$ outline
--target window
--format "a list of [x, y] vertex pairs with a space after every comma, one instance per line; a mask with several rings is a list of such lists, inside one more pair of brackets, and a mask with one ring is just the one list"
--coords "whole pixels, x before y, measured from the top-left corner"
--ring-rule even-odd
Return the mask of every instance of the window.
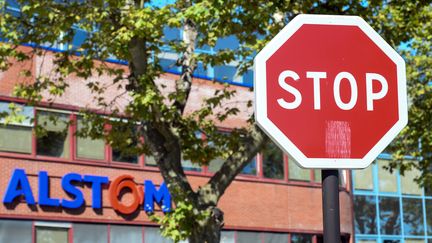
[[397, 235], [401, 233], [401, 222], [399, 206], [399, 198], [393, 197], [379, 197], [380, 218], [381, 234], [390, 235]]
[[409, 171], [405, 171], [404, 176], [401, 176], [401, 187], [402, 193], [406, 194], [415, 195], [422, 195], [422, 188], [413, 180], [417, 177], [421, 177], [421, 173], [418, 169], [414, 168], [411, 168], [413, 169]]
[[[135, 154], [134, 155], [134, 150], [138, 145], [137, 137], [133, 135], [135, 135], [134, 131], [131, 131], [130, 127], [126, 126], [120, 126], [116, 127], [117, 131], [114, 132], [119, 133], [127, 134], [126, 135], [127, 140], [128, 138], [128, 143], [115, 146], [114, 144], [112, 147], [112, 161], [128, 163], [133, 164], [137, 164], [139, 155]], [[121, 148], [116, 146], [122, 146]]]
[[[214, 173], [218, 171], [226, 160], [226, 158], [221, 155], [221, 156], [213, 158], [208, 164], [208, 171], [212, 173]], [[207, 141], [207, 145], [210, 147], [214, 147], [214, 141], [208, 140]], [[222, 136], [227, 137], [231, 135], [227, 132], [219, 132], [219, 135], [224, 135]], [[227, 146], [223, 146], [218, 149], [223, 150], [225, 149], [223, 148]]]
[[118, 149], [113, 148], [112, 151], [112, 160], [118, 162], [123, 162], [127, 163], [136, 164], [138, 163], [138, 156], [136, 155], [131, 155]]
[[72, 28], [74, 33], [74, 36], [72, 41], [72, 45], [74, 49], [78, 49], [81, 48], [81, 44], [82, 46], [88, 37], [88, 35], [87, 31], [77, 28]]
[[253, 75], [254, 75], [252, 70], [247, 70], [243, 75], [243, 84], [249, 87], [252, 87], [253, 85]]
[[264, 243], [288, 243], [288, 234], [284, 233], [263, 233]]
[[304, 169], [298, 166], [295, 161], [290, 155], [288, 161], [289, 166], [288, 171], [289, 175], [289, 179], [291, 180], [310, 181], [310, 170], [306, 169]]
[[355, 189], [360, 190], [373, 190], [373, 176], [372, 171], [373, 165], [370, 165], [370, 166], [364, 169], [354, 171], [354, 183]]
[[80, 158], [89, 159], [104, 160], [105, 158], [105, 143], [103, 138], [97, 139], [93, 139], [88, 136], [79, 136], [83, 131], [84, 133], [83, 129], [88, 128], [86, 127], [82, 118], [78, 117], [77, 120], [77, 129], [78, 135], [76, 139], [76, 149], [77, 157]]
[[164, 27], [163, 31], [164, 37], [164, 41], [168, 41], [181, 40], [181, 33], [179, 28], [176, 28]]
[[41, 155], [46, 156], [67, 158], [69, 157], [70, 141], [69, 124], [70, 118], [69, 114], [58, 113], [40, 110], [37, 114], [37, 125], [42, 129], [37, 129], [37, 155]]
[[221, 235], [220, 243], [235, 243], [235, 232], [233, 231], [223, 231], [222, 230]]
[[215, 51], [219, 51], [225, 49], [236, 50], [239, 46], [239, 41], [236, 36], [231, 35], [231, 36], [220, 38], [216, 41], [216, 44], [214, 48]]
[[28, 243], [32, 243], [32, 222], [30, 221], [12, 220], [0, 220], [0, 242], [11, 242]]
[[403, 211], [404, 233], [407, 235], [424, 235], [423, 213], [422, 200], [420, 199], [409, 198], [405, 198], [402, 200], [403, 206]]
[[219, 157], [215, 158], [209, 162], [208, 169], [209, 172], [214, 173], [218, 171], [221, 167], [223, 164], [225, 160], [223, 158]]
[[292, 234], [291, 237], [291, 243], [312, 243], [312, 235], [300, 234]]
[[273, 142], [269, 142], [264, 148], [262, 152], [263, 164], [263, 173], [264, 177], [268, 178], [277, 179], [284, 179], [284, 162], [283, 153]]
[[254, 157], [249, 164], [246, 165], [242, 170], [240, 174], [247, 175], [256, 175], [257, 173], [257, 169], [256, 158]]
[[[32, 133], [34, 113], [34, 108], [32, 107], [25, 106], [15, 104], [11, 105], [17, 108], [14, 110], [20, 119], [16, 121], [9, 121], [7, 126], [5, 124], [7, 119], [3, 118], [0, 119], [0, 151], [13, 152], [21, 153], [30, 154], [32, 150]], [[11, 111], [9, 107], [10, 103], [4, 102], [0, 102], [0, 113], [5, 115], [10, 115], [12, 111]]]
[[181, 161], [182, 166], [184, 170], [189, 171], [198, 171], [198, 172], [202, 170], [200, 165], [196, 163], [193, 163], [190, 159], [186, 160], [182, 158]]
[[174, 59], [164, 58], [160, 58], [159, 63], [159, 64], [162, 68], [164, 71], [178, 73], [180, 70], [176, 63], [177, 61]]
[[152, 155], [145, 155], [145, 165], [148, 166], [157, 167], [157, 163], [155, 159]]
[[237, 243], [263, 243], [261, 242], [260, 233], [258, 232], [246, 232], [238, 231], [237, 234]]
[[73, 227], [73, 242], [86, 243], [104, 243], [108, 242], [108, 234], [107, 225], [99, 224], [74, 224]]
[[[126, 243], [124, 242], [131, 243], [142, 242], [142, 227], [138, 226], [120, 225], [111, 225], [110, 230], [110, 243]], [[148, 241], [151, 242], [153, 241]]]
[[197, 62], [197, 65], [195, 69], [193, 74], [195, 75], [193, 76], [204, 78], [208, 78], [209, 74], [208, 76], [208, 71], [202, 62]]
[[424, 243], [425, 242], [422, 238], [421, 240], [417, 239], [405, 239], [405, 241], [403, 242], [408, 243]]
[[432, 199], [427, 199], [426, 201], [425, 199], [426, 205], [426, 212], [427, 228], [427, 232], [429, 236], [432, 236]]
[[37, 226], [36, 229], [36, 242], [39, 243], [68, 243], [68, 228], [50, 227], [41, 226]]
[[322, 181], [322, 173], [320, 169], [315, 169], [314, 172], [314, 181], [318, 183], [321, 183]]
[[145, 227], [144, 232], [144, 242], [157, 243], [171, 243], [172, 241], [161, 236], [159, 228], [155, 227]]
[[241, 80], [241, 76], [238, 76], [237, 73], [237, 68], [233, 66], [229, 66], [225, 65], [223, 66], [215, 66], [214, 69], [214, 77], [216, 80], [223, 81], [229, 81], [240, 82]]
[[376, 205], [374, 196], [365, 196], [356, 195], [354, 198], [354, 213], [355, 233], [366, 234], [377, 234], [376, 225], [377, 221], [376, 212]]
[[379, 188], [381, 192], [397, 192], [397, 177], [395, 172], [391, 173], [383, 167], [388, 165], [389, 163], [388, 161], [382, 160], [378, 160], [378, 170], [379, 184]]

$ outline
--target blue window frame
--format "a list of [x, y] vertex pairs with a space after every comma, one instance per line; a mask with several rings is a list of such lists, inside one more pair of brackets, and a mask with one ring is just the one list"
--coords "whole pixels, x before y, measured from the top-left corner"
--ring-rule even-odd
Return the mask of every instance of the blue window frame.
[[391, 242], [402, 242], [400, 243], [423, 242], [432, 243], [432, 196], [429, 192], [432, 188], [418, 188], [413, 179], [413, 175], [418, 175], [418, 171], [408, 172], [403, 176], [396, 170], [391, 174], [380, 167], [386, 165], [391, 156], [387, 154], [382, 154], [371, 166], [364, 170], [356, 170], [352, 172], [353, 184], [354, 219], [356, 238], [356, 242], [363, 243], [380, 242], [378, 243]]

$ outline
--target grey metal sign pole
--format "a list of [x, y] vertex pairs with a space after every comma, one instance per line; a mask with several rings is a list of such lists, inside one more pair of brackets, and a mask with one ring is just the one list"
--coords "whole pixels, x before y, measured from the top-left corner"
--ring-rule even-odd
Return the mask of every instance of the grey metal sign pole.
[[339, 170], [322, 170], [322, 193], [323, 223], [324, 243], [339, 243], [341, 238], [340, 235], [340, 222], [339, 199]]

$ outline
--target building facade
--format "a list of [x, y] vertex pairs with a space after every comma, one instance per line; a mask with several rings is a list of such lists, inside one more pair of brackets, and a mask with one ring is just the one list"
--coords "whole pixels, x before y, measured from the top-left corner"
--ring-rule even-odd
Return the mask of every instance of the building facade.
[[[166, 196], [162, 191], [162, 179], [153, 159], [145, 155], [126, 156], [100, 139], [94, 139], [76, 136], [84, 127], [80, 112], [80, 108], [92, 108], [93, 100], [91, 94], [86, 92], [85, 81], [75, 77], [69, 77], [70, 86], [66, 94], [57, 98], [53, 104], [42, 102], [36, 106], [27, 106], [24, 101], [12, 97], [13, 87], [19, 82], [33, 82], [18, 74], [21, 66], [17, 65], [0, 75], [0, 109], [4, 114], [16, 109], [25, 119], [14, 121], [1, 120], [0, 135], [0, 160], [2, 164], [0, 181], [2, 200], [0, 207], [0, 242], [150, 242], [169, 242], [160, 236], [157, 226], [149, 220], [145, 212], [149, 204], [158, 214], [166, 208]], [[225, 225], [221, 242], [322, 242], [322, 227], [320, 171], [302, 169], [274, 145], [270, 143], [267, 148], [256, 156], [226, 191], [220, 202], [220, 207], [225, 213]], [[341, 229], [344, 243], [353, 240], [353, 223], [350, 174], [343, 172], [340, 188], [341, 214]], [[208, 166], [200, 167], [189, 161], [183, 161], [184, 168], [194, 188], [205, 183], [221, 164], [220, 160], [214, 159]], [[195, 77], [188, 110], [199, 104], [205, 94], [213, 94], [216, 89], [221, 89], [223, 85]], [[246, 108], [237, 116], [226, 120], [219, 128], [226, 133], [234, 127], [244, 125], [250, 113]], [[52, 52], [48, 51], [42, 60], [37, 56], [28, 63], [34, 72], [48, 72]], [[233, 86], [237, 91], [236, 100], [252, 99], [252, 93], [247, 87]], [[168, 85], [174, 83], [178, 75], [168, 73], [161, 76], [158, 81]], [[44, 128], [43, 134], [35, 135], [36, 124]], [[128, 191], [120, 192], [120, 183], [127, 184]], [[113, 96], [117, 91], [107, 90], [106, 96]], [[130, 101], [126, 96], [119, 106]], [[49, 66], [39, 65], [42, 61]]]
[[[82, 108], [97, 108], [93, 103], [92, 94], [86, 91], [85, 82], [76, 77], [70, 77], [70, 86], [67, 93], [55, 101], [53, 105], [43, 102], [35, 106], [28, 106], [24, 101], [12, 97], [13, 87], [19, 82], [34, 82], [18, 75], [22, 66], [15, 65], [8, 71], [0, 74], [0, 112], [10, 112], [12, 102], [27, 119], [8, 122], [0, 119], [0, 162], [2, 166], [0, 170], [0, 242], [44, 243], [49, 242], [67, 243], [108, 242], [171, 242], [160, 235], [157, 225], [151, 222], [146, 213], [146, 195], [157, 214], [163, 212], [167, 198], [161, 190], [163, 181], [153, 159], [145, 155], [126, 156], [101, 140], [74, 136], [83, 126], [80, 119]], [[322, 243], [321, 179], [319, 170], [301, 169], [288, 155], [284, 154], [271, 143], [239, 174], [220, 201], [220, 207], [225, 213], [225, 225], [222, 235], [222, 243], [277, 243], [281, 242], [300, 243]], [[342, 171], [339, 196], [340, 200], [342, 242], [381, 243], [399, 242], [432, 243], [432, 190], [418, 187], [412, 180], [418, 172], [414, 171], [403, 176], [383, 169], [389, 156], [383, 155], [366, 170]], [[235, 99], [240, 100], [252, 99], [253, 71], [249, 70], [243, 74], [239, 74], [236, 67], [236, 61], [222, 66], [204, 67], [200, 62], [194, 74], [192, 94], [189, 99], [188, 109], [198, 106], [204, 96], [222, 88], [221, 84], [209, 82], [213, 80], [223, 83], [230, 83], [237, 92]], [[184, 168], [194, 188], [204, 184], [219, 167], [221, 162], [217, 159], [202, 167], [187, 161], [183, 161]], [[178, 55], [166, 47], [159, 57], [163, 68], [167, 72], [157, 81], [172, 86], [181, 69], [175, 65]], [[48, 50], [47, 61], [37, 57], [23, 65], [31, 65], [34, 73], [49, 72], [49, 52], [61, 51], [66, 47], [54, 44]], [[239, 116], [228, 119], [219, 128], [226, 133], [234, 127], [244, 125], [252, 110], [242, 106]], [[233, 37], [218, 39], [215, 47], [201, 48], [195, 51], [212, 54], [224, 48], [238, 49], [239, 41]], [[86, 32], [76, 27], [72, 45], [78, 47], [86, 38]], [[164, 32], [167, 40], [182, 39], [182, 30], [166, 28]], [[128, 192], [119, 194], [113, 185], [118, 185], [123, 181], [129, 181]], [[9, 1], [8, 11], [14, 15], [20, 11], [15, 1]], [[36, 124], [42, 125], [47, 132], [41, 136], [34, 135]], [[120, 107], [124, 107], [131, 99], [127, 97], [118, 101]], [[107, 89], [106, 96], [115, 96], [117, 90]], [[114, 58], [110, 62], [114, 65], [125, 65]], [[49, 117], [57, 117], [57, 122], [52, 121]], [[48, 64], [41, 68], [41, 61]]]

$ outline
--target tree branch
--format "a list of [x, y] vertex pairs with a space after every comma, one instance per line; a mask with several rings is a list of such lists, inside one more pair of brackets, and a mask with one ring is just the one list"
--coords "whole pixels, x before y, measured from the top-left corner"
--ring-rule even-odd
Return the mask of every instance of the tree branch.
[[196, 42], [196, 38], [198, 34], [196, 24], [191, 19], [187, 19], [184, 24], [183, 31], [183, 39], [186, 46], [186, 50], [183, 53], [182, 57], [178, 60], [178, 64], [182, 66], [182, 73], [180, 77], [176, 82], [176, 86], [177, 98], [174, 105], [181, 115], [185, 108], [191, 88], [192, 84], [192, 76], [196, 66], [195, 60], [193, 56], [195, 49]]
[[217, 202], [234, 179], [237, 174], [250, 162], [269, 140], [267, 136], [255, 125], [251, 130], [247, 137], [241, 142], [242, 146], [240, 146], [237, 152], [233, 154], [225, 161], [220, 169], [214, 175], [205, 186], [201, 187], [198, 193], [199, 195], [199, 199], [202, 200], [204, 205], [209, 205], [216, 206]]
[[[154, 118], [151, 122], [143, 120], [142, 125], [144, 138], [155, 158], [160, 169], [161, 173], [171, 192], [175, 198], [186, 195], [190, 199], [195, 200], [194, 193], [189, 183], [181, 165], [181, 150], [178, 137], [175, 134], [169, 123], [163, 121], [163, 116], [157, 104], [153, 104], [149, 112], [153, 112]], [[132, 89], [136, 92], [145, 92], [143, 86], [151, 85], [152, 89], [162, 97], [156, 85], [144, 77], [148, 75], [147, 51], [144, 39], [140, 38], [134, 37], [129, 44], [129, 50], [131, 57], [129, 61], [130, 74], [129, 79], [129, 85], [128, 89]]]

